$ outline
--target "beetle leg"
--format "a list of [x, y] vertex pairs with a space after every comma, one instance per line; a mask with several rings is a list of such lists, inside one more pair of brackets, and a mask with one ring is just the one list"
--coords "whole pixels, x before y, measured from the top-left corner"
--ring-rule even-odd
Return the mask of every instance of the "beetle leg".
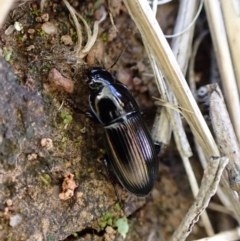
[[89, 118], [98, 122], [100, 121], [96, 118], [96, 117], [93, 112], [89, 110], [90, 111], [86, 111], [84, 112], [85, 116]]
[[107, 173], [112, 184], [114, 188], [115, 193], [117, 197], [119, 204], [122, 210], [124, 211], [121, 199], [120, 200], [119, 194], [116, 188], [116, 184], [113, 177], [112, 173], [110, 171], [110, 164], [108, 160], [107, 155], [103, 160]]
[[75, 105], [74, 101], [70, 99], [66, 99], [65, 102], [73, 111], [80, 114], [84, 114], [85, 116], [98, 122], [99, 122], [99, 121], [91, 110], [85, 111], [79, 108]]
[[154, 144], [157, 156], [158, 155], [160, 154], [162, 145], [159, 143], [155, 142]]
[[74, 112], [82, 114], [86, 114], [84, 113], [86, 112], [77, 107], [73, 100], [71, 99], [66, 99], [65, 102]]

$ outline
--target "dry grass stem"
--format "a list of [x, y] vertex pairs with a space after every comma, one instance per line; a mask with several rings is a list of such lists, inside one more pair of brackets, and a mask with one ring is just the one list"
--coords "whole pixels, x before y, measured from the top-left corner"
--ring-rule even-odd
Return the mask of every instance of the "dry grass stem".
[[221, 0], [222, 10], [224, 16], [224, 20], [225, 26], [227, 32], [228, 42], [230, 47], [233, 64], [234, 69], [236, 77], [238, 87], [238, 91], [240, 94], [240, 66], [239, 62], [240, 50], [240, 2], [235, 0], [231, 0], [227, 1], [225, 0]]
[[194, 99], [184, 77], [172, 52], [157, 22], [147, 1], [145, 0], [124, 0], [125, 4], [127, 7], [138, 28], [142, 34], [143, 38], [148, 42], [148, 45], [152, 53], [156, 60], [157, 65], [162, 72], [168, 82], [170, 87], [177, 99], [180, 106], [184, 108], [190, 110], [184, 113], [184, 117], [185, 116], [194, 134], [198, 139], [203, 149], [206, 156], [218, 156], [219, 154], [216, 144]]
[[233, 129], [232, 124], [227, 111], [221, 91], [217, 84], [213, 84], [207, 86], [209, 92], [210, 100], [210, 114], [212, 125], [220, 152], [222, 156], [226, 156], [229, 158], [229, 162], [227, 166], [230, 187], [235, 191], [240, 192], [240, 162], [239, 164], [240, 156], [240, 149]]
[[189, 85], [191, 90], [193, 94], [196, 92], [196, 82], [194, 76], [194, 65], [197, 52], [199, 47], [201, 43], [204, 38], [209, 32], [207, 30], [203, 32], [202, 32], [200, 36], [196, 39], [193, 45], [191, 56], [189, 63], [189, 68], [188, 75]]
[[[172, 41], [171, 45], [172, 51], [174, 54], [181, 69], [183, 74], [186, 75], [186, 72], [188, 67], [190, 54], [192, 49], [188, 46], [191, 46], [193, 37], [195, 23], [189, 30], [178, 36], [173, 38]], [[194, 0], [190, 1], [186, 0], [184, 0], [180, 2], [180, 4], [178, 14], [175, 25], [173, 35], [177, 34], [177, 33], [181, 32], [188, 27], [193, 20], [196, 14], [197, 9], [199, 5], [200, 0]]]
[[209, 209], [219, 212], [224, 213], [229, 215], [234, 216], [233, 211], [228, 209], [225, 207], [221, 205], [216, 203], [210, 202], [208, 206], [208, 210]]
[[[174, 115], [174, 119], [177, 123], [175, 126], [179, 127], [174, 130], [174, 135], [178, 149], [182, 158], [184, 165], [194, 196], [196, 196], [198, 191], [198, 185], [194, 174], [189, 161], [188, 157], [192, 156], [192, 152], [185, 133], [182, 123], [181, 118], [179, 114], [175, 112]], [[171, 46], [172, 50], [181, 69], [185, 76], [187, 68], [190, 54], [192, 48], [189, 48], [190, 44], [191, 46], [194, 29], [193, 27], [187, 31], [183, 34], [173, 38]], [[194, 18], [199, 1], [190, 1], [184, 0], [180, 2], [180, 4], [177, 19], [173, 34], [174, 35], [182, 31], [187, 28]], [[177, 107], [178, 103], [174, 95], [170, 93], [171, 97], [171, 100]], [[207, 226], [211, 226], [209, 221]], [[213, 232], [211, 229], [211, 235]]]
[[[171, 136], [172, 128], [169, 119], [171, 120], [171, 116], [170, 118], [171, 113], [168, 109], [162, 108], [160, 112], [159, 108], [156, 113], [152, 130], [152, 136], [154, 141], [158, 143], [160, 143], [166, 146], [169, 144]], [[167, 93], [166, 84], [164, 80], [164, 78], [161, 72], [157, 66], [154, 57], [153, 57], [151, 52], [146, 43], [144, 43], [144, 44], [146, 48], [149, 59], [154, 73], [155, 78], [157, 79], [157, 86], [160, 93], [162, 97], [165, 101], [169, 100]], [[153, 8], [154, 14], [155, 16], [157, 11], [156, 4], [156, 0], [153, 3]], [[161, 146], [162, 150], [163, 150], [164, 146]], [[174, 124], [173, 122], [172, 125]]]
[[40, 5], [41, 14], [43, 11], [46, 0], [41, 0]]
[[[78, 37], [78, 41], [76, 47], [76, 55], [77, 59], [83, 59], [88, 53], [91, 49], [95, 43], [97, 39], [99, 26], [100, 23], [105, 20], [106, 16], [106, 12], [104, 11], [103, 10], [103, 15], [100, 20], [94, 22], [93, 33], [84, 18], [77, 12], [75, 10], [68, 2], [67, 0], [64, 0], [64, 2], [68, 9], [74, 22], [76, 29]], [[78, 21], [77, 17], [80, 18], [84, 25], [85, 29], [87, 33], [87, 41], [86, 45], [82, 48], [82, 33], [81, 26]]]
[[228, 44], [224, 25], [223, 18], [220, 5], [220, 0], [204, 0], [205, 4], [205, 8], [207, 16], [214, 47], [217, 59], [219, 69], [224, 89], [224, 93], [226, 97], [226, 101], [235, 132], [238, 140], [240, 140], [240, 128], [239, 124], [240, 116], [240, 106], [238, 92], [231, 58]]
[[155, 117], [153, 125], [151, 134], [154, 141], [155, 142], [163, 144], [164, 146], [161, 147], [167, 146], [170, 142], [171, 136], [171, 126], [168, 118], [168, 114], [166, 109], [164, 108], [160, 109], [158, 109]]
[[114, 23], [113, 14], [112, 16], [111, 9], [111, 2], [112, 1], [108, 0], [109, 12], [109, 16], [111, 23], [117, 33], [118, 31], [118, 30], [115, 24]]
[[69, 11], [75, 25], [76, 30], [78, 38], [77, 40], [76, 49], [77, 49], [76, 51], [77, 53], [81, 50], [82, 46], [82, 41], [83, 41], [81, 25], [79, 23], [77, 17], [75, 13], [76, 12], [74, 8], [69, 4], [67, 0], [63, 0], [65, 4]]
[[211, 237], [209, 237], [201, 239], [195, 240], [196, 241], [238, 241], [240, 237], [240, 227], [237, 228], [232, 230], [231, 230], [223, 232], [222, 232]]
[[[161, 112], [158, 110], [155, 116], [155, 118], [152, 131], [152, 136], [154, 141], [158, 143], [161, 143], [165, 145], [168, 145], [170, 141], [171, 134], [172, 128], [170, 124], [169, 117], [169, 110], [167, 109], [162, 108]], [[163, 76], [160, 71], [157, 67], [155, 60], [151, 54], [150, 49], [146, 46], [146, 42], [145, 44], [146, 48], [152, 68], [154, 72], [155, 76], [158, 81], [157, 80], [158, 86], [157, 84], [158, 89], [161, 94], [162, 98], [166, 101], [168, 101], [168, 99], [166, 87], [165, 82]], [[164, 127], [165, 129], [162, 128]]]
[[[156, 100], [155, 103], [155, 105], [158, 105], [164, 107], [169, 108], [175, 111], [180, 113], [180, 114], [184, 115], [184, 113], [180, 110], [178, 106], [164, 100], [156, 98], [157, 97], [151, 97]], [[189, 111], [187, 110], [185, 109], [185, 111]]]
[[1, 28], [7, 15], [8, 14], [11, 7], [14, 1], [15, 0], [1, 0], [0, 3], [0, 26]]
[[195, 201], [182, 221], [179, 227], [174, 233], [171, 239], [171, 241], [184, 241], [190, 233], [194, 224], [197, 222], [201, 214], [206, 208], [211, 198], [215, 193], [217, 189], [219, 183], [224, 169], [228, 162], [228, 158], [224, 157], [220, 158], [210, 158], [210, 159], [204, 173], [200, 189]]

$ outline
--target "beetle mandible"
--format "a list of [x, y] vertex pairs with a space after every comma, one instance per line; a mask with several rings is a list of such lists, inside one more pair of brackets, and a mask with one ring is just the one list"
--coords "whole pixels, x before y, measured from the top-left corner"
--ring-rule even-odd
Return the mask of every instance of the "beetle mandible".
[[127, 87], [112, 76], [105, 68], [95, 67], [87, 70], [87, 82], [91, 91], [89, 98], [89, 103], [91, 110], [91, 115], [103, 125], [104, 133], [105, 145], [107, 156], [107, 164], [111, 166], [120, 184], [126, 189], [137, 196], [145, 196], [150, 193], [156, 180], [159, 167], [159, 162], [157, 156], [157, 150], [159, 146], [153, 142], [149, 131], [141, 115], [139, 107], [137, 103]]

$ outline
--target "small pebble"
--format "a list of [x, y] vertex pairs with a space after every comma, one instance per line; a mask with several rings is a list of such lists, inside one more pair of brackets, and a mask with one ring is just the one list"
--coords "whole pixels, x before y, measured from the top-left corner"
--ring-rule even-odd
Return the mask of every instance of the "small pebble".
[[39, 16], [38, 15], [35, 19], [36, 22], [42, 22], [42, 18]]
[[7, 207], [8, 206], [12, 206], [13, 205], [13, 201], [11, 199], [7, 199], [6, 202]]
[[28, 39], [27, 34], [24, 34], [22, 38], [22, 42], [26, 41]]
[[48, 22], [47, 22], [43, 24], [42, 25], [41, 27], [43, 31], [47, 34], [53, 34], [57, 33], [57, 29], [54, 23]]
[[136, 77], [134, 77], [133, 80], [134, 85], [138, 85], [142, 83], [140, 82], [142, 82], [140, 78]]
[[22, 218], [21, 216], [17, 214], [17, 215], [10, 217], [10, 223], [9, 223], [11, 227], [15, 227], [16, 226], [21, 222]]
[[49, 84], [51, 88], [58, 90], [56, 89], [67, 91], [65, 92], [71, 93], [73, 92], [74, 86], [73, 81], [69, 79], [64, 77], [56, 68], [54, 68], [50, 70], [48, 77]]
[[35, 47], [34, 45], [29, 45], [31, 46], [28, 46], [26, 50], [29, 51], [33, 50]]
[[49, 20], [49, 15], [50, 14], [46, 13], [41, 16], [41, 17], [43, 21], [44, 22], [48, 22]]
[[47, 149], [52, 149], [53, 148], [53, 144], [52, 139], [48, 138], [43, 138], [41, 141], [41, 146]]
[[33, 10], [37, 10], [37, 8], [38, 8], [36, 3], [32, 3], [31, 6]]
[[15, 29], [14, 25], [10, 25], [5, 31], [5, 35], [7, 35], [7, 36], [13, 33]]
[[37, 155], [36, 153], [31, 153], [33, 154], [29, 154], [27, 157], [27, 160], [30, 161], [36, 160], [38, 156]]
[[71, 45], [69, 46], [73, 45], [73, 42], [71, 36], [67, 35], [63, 35], [61, 38], [61, 42], [62, 41], [64, 45]]
[[57, 12], [57, 9], [58, 5], [59, 4], [55, 3], [52, 5], [53, 11], [53, 12]]
[[28, 33], [31, 34], [35, 33], [36, 32], [35, 29], [28, 29]]
[[23, 25], [19, 22], [16, 21], [14, 24], [14, 27], [16, 31], [21, 31], [23, 29]]
[[117, 36], [118, 33], [117, 32], [116, 28], [114, 26], [110, 27], [110, 29], [108, 31], [108, 35], [107, 36], [109, 37], [107, 38], [109, 42], [113, 41]]

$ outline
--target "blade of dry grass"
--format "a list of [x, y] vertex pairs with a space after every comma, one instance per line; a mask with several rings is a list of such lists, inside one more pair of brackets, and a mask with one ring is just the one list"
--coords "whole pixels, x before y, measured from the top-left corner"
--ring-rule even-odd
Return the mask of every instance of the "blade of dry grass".
[[1, 28], [7, 15], [8, 14], [11, 7], [14, 1], [15, 0], [1, 0], [0, 3], [0, 26]]
[[240, 128], [239, 124], [240, 116], [240, 106], [239, 99], [235, 77], [231, 58], [224, 25], [223, 18], [222, 14], [219, 0], [204, 0], [204, 3], [208, 21], [215, 51], [217, 59], [219, 69], [222, 81], [227, 104], [229, 112], [233, 125], [237, 138], [240, 142]]
[[219, 156], [219, 152], [215, 142], [208, 128], [196, 103], [194, 98], [191, 93], [184, 77], [172, 52], [156, 20], [152, 13], [151, 9], [147, 1], [143, 0], [124, 0], [125, 4], [129, 11], [137, 26], [146, 42], [147, 42], [152, 54], [155, 57], [157, 66], [158, 66], [167, 80], [170, 87], [177, 99], [179, 104], [185, 109], [189, 109], [187, 112], [183, 110], [185, 118], [186, 118], [194, 134], [198, 139], [207, 157], [212, 155]]
[[[174, 54], [183, 73], [185, 76], [187, 70], [192, 48], [188, 46], [192, 46], [192, 42], [195, 23], [194, 25], [194, 22], [190, 29], [178, 36], [173, 38], [171, 44], [172, 51]], [[173, 35], [177, 34], [177, 33], [181, 32], [189, 26], [193, 20], [196, 14], [196, 12], [199, 6], [200, 2], [199, 0], [194, 0], [190, 1], [186, 0], [184, 0], [180, 2], [179, 11], [174, 29]]]
[[223, 206], [219, 204], [212, 202], [210, 202], [208, 206], [208, 210], [209, 209], [222, 213], [227, 214], [233, 216], [233, 214], [232, 210], [230, 210]]

